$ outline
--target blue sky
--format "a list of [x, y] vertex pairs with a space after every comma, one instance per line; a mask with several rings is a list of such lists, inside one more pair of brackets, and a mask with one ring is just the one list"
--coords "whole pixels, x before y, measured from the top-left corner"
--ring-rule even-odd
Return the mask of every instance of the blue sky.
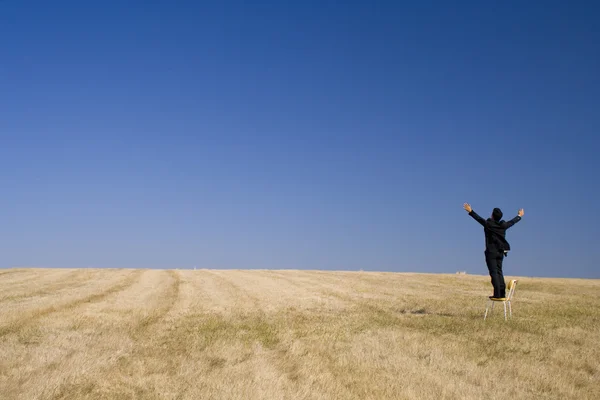
[[592, 2], [421, 2], [267, 2], [117, 1], [89, 2], [0, 0], [0, 266], [175, 268], [283, 268], [406, 271], [445, 273], [460, 270], [486, 275], [483, 229], [461, 209], [466, 200], [486, 218], [494, 207], [501, 207], [508, 219], [522, 206], [526, 217], [506, 235], [513, 249], [505, 264], [505, 275], [600, 277], [595, 251], [600, 230], [595, 218], [600, 191], [597, 178], [600, 119], [600, 31], [596, 28], [600, 7]]

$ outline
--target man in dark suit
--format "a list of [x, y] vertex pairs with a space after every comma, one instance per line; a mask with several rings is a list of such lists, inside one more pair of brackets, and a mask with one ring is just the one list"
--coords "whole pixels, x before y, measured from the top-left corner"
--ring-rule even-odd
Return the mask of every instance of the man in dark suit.
[[469, 204], [465, 203], [463, 207], [469, 214], [473, 218], [484, 227], [486, 247], [485, 253], [486, 261], [494, 290], [492, 298], [504, 298], [506, 294], [505, 282], [502, 270], [503, 259], [507, 254], [510, 249], [510, 245], [505, 239], [506, 230], [521, 220], [525, 210], [520, 209], [517, 216], [509, 221], [502, 220], [503, 212], [498, 208], [494, 208], [491, 217], [485, 220], [475, 212]]

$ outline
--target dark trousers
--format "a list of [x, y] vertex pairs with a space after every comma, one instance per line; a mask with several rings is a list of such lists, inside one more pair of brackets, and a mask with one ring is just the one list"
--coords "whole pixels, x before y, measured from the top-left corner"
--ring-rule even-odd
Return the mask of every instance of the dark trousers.
[[502, 267], [504, 255], [503, 253], [494, 253], [486, 251], [485, 254], [486, 258], [486, 262], [489, 272], [494, 291], [492, 296], [496, 298], [501, 298], [505, 297], [505, 290], [506, 290]]

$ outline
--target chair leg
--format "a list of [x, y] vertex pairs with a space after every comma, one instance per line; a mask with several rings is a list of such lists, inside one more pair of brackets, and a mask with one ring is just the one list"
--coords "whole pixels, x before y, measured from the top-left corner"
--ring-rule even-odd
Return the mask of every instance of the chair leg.
[[512, 317], [512, 308], [511, 303], [512, 302], [508, 301], [509, 315], [511, 319]]
[[[483, 316], [483, 318], [484, 322], [487, 317], [489, 313], [490, 314], [491, 314], [493, 309], [494, 309], [494, 302], [490, 300], [488, 300], [485, 304], [485, 313]], [[491, 304], [491, 308], [490, 306]]]
[[507, 319], [507, 306], [506, 301], [503, 302], [504, 308], [504, 318], [506, 322]]

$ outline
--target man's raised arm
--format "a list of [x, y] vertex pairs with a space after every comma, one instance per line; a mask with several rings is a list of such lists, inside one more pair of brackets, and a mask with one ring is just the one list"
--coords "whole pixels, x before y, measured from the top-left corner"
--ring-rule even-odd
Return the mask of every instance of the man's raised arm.
[[486, 222], [485, 220], [474, 211], [473, 211], [471, 206], [467, 203], [466, 202], [463, 206], [463, 207], [469, 214], [472, 218], [473, 218], [483, 226], [485, 226]]
[[518, 216], [504, 223], [506, 229], [510, 228], [511, 227], [522, 219], [522, 217], [524, 214], [524, 210], [522, 209], [521, 208], [518, 212]]

